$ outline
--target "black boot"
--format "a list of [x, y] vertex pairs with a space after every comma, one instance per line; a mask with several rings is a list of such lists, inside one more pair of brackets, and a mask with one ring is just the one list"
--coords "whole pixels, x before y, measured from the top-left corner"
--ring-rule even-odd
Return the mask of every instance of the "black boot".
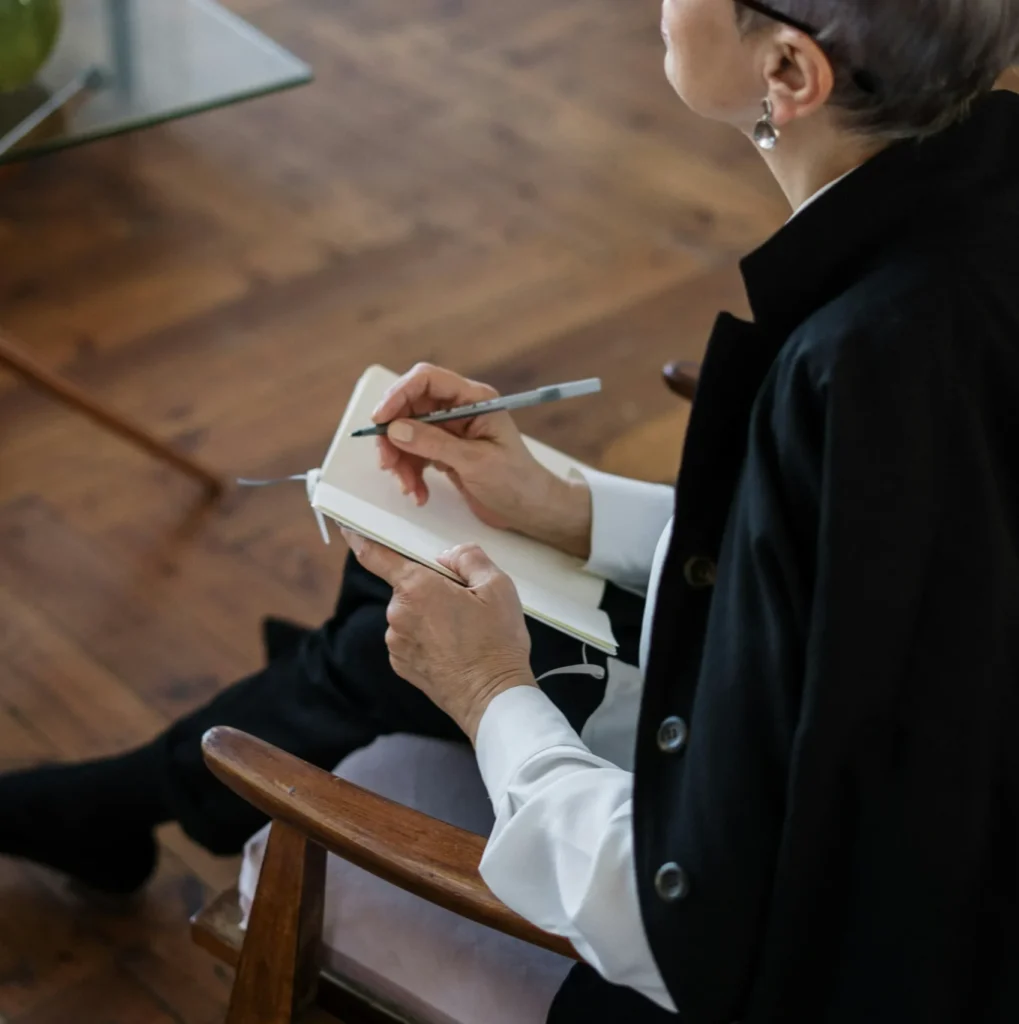
[[154, 744], [127, 755], [83, 764], [46, 766], [0, 777], [0, 854], [36, 862], [66, 874], [85, 887], [111, 894], [129, 894], [140, 888], [153, 873], [157, 859], [157, 846], [153, 833], [155, 826], [170, 818], [162, 797], [158, 767], [161, 750]]

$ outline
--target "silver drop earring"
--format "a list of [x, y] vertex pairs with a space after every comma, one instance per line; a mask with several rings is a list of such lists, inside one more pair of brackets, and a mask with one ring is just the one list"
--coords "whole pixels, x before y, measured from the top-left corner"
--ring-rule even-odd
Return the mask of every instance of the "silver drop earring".
[[753, 132], [753, 139], [759, 148], [766, 151], [772, 151], [776, 146], [780, 136], [780, 131], [772, 122], [773, 108], [771, 101], [766, 98], [763, 102], [763, 115], [755, 124]]

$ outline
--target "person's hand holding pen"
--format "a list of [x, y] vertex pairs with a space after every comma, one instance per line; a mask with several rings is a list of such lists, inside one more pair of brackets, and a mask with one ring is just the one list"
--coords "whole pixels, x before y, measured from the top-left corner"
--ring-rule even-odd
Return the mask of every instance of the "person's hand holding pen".
[[397, 476], [405, 493], [423, 505], [429, 497], [424, 471], [431, 464], [446, 474], [478, 517], [489, 525], [522, 533], [584, 559], [590, 551], [591, 507], [589, 490], [583, 480], [564, 481], [541, 465], [529, 452], [509, 412], [500, 412], [439, 424], [426, 424], [406, 418], [498, 397], [496, 391], [487, 385], [470, 380], [449, 370], [421, 363], [393, 384], [371, 416], [376, 424], [389, 423], [387, 435], [376, 438], [381, 467]]

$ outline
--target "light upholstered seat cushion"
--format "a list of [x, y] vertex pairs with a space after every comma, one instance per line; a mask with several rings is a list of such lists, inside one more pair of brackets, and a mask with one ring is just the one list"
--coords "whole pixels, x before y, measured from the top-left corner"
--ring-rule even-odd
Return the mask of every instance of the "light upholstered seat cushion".
[[[403, 891], [335, 857], [329, 857], [324, 935], [328, 971], [377, 995], [381, 1003], [398, 1009], [410, 1020], [430, 1024], [541, 1024], [572, 962], [476, 924]], [[421, 737], [399, 735], [382, 738], [346, 759], [335, 774], [406, 805], [478, 834], [487, 835], [493, 823], [492, 811], [470, 747]], [[246, 848], [240, 883], [242, 905], [246, 915], [253, 899], [269, 829], [255, 835]]]

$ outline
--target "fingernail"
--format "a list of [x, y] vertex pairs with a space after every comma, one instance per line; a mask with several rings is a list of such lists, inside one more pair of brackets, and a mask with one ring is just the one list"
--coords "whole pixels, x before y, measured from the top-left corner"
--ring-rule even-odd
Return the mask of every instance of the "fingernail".
[[395, 441], [402, 443], [408, 443], [412, 441], [414, 436], [414, 430], [412, 426], [405, 421], [398, 421], [388, 427], [388, 436]]
[[347, 543], [349, 548], [353, 551], [355, 555], [360, 553], [364, 544], [364, 540], [362, 536], [345, 528], [341, 528], [341, 533]]

